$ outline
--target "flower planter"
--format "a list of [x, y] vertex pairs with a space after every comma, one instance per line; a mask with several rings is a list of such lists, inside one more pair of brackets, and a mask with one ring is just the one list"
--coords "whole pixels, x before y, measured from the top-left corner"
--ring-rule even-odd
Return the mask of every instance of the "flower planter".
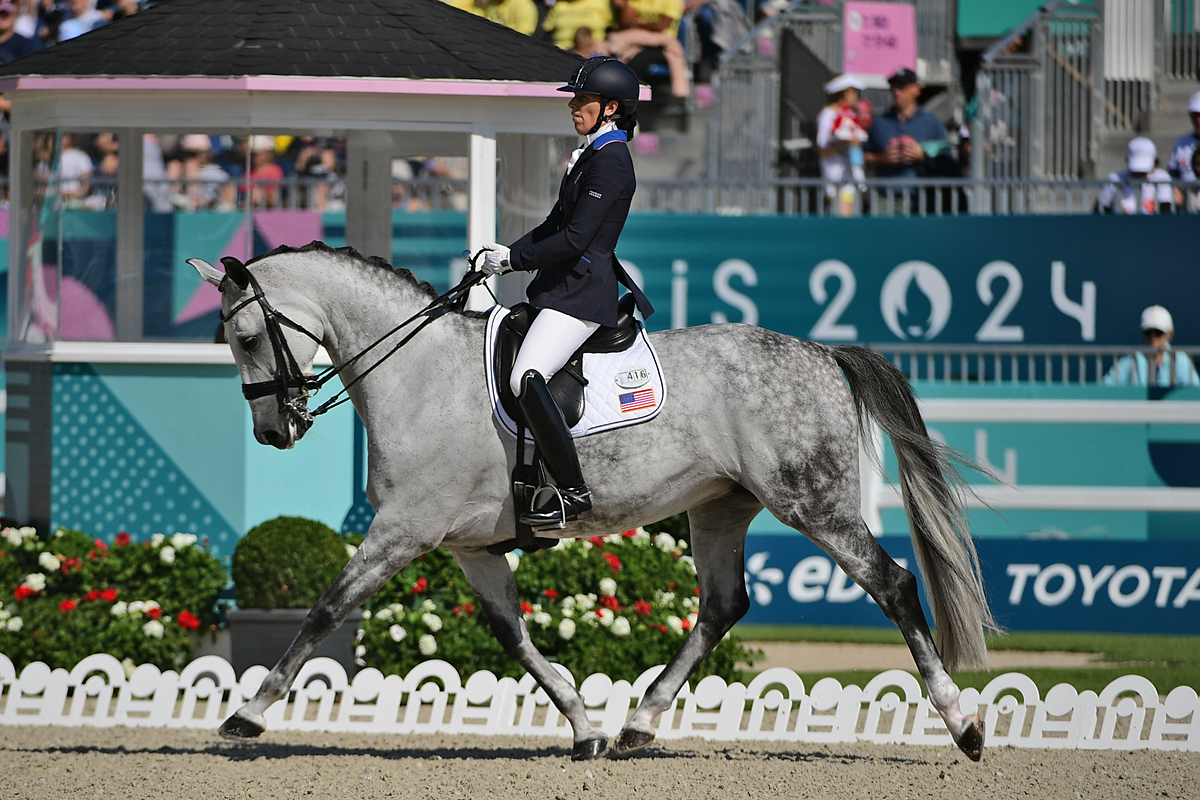
[[[283, 655], [296, 636], [309, 610], [305, 609], [243, 609], [226, 611], [232, 643], [232, 664], [239, 677], [249, 666], [262, 665], [271, 669]], [[337, 660], [351, 677], [357, 673], [354, 654], [358, 624], [362, 617], [362, 609], [354, 609], [341, 626], [324, 639], [309, 658], [328, 657]]]

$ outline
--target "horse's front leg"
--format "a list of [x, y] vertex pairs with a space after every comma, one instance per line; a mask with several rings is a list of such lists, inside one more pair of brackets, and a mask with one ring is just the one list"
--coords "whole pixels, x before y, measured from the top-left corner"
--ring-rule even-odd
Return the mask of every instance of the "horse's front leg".
[[481, 601], [494, 634], [509, 656], [522, 665], [545, 691], [553, 703], [568, 720], [573, 727], [573, 742], [572, 761], [596, 759], [606, 751], [607, 735], [592, 725], [586, 714], [585, 704], [580, 694], [562, 675], [557, 672], [531, 642], [522, 614], [514, 578], [505, 558], [482, 550], [454, 552], [455, 558]]
[[368, 536], [344, 569], [307, 615], [298, 634], [283, 656], [266, 677], [254, 697], [222, 724], [219, 733], [226, 738], [243, 739], [256, 737], [265, 730], [264, 713], [269, 706], [285, 697], [302, 666], [322, 640], [341, 625], [351, 611], [363, 603], [414, 558], [431, 550], [437, 543], [387, 521], [381, 513], [374, 518]]

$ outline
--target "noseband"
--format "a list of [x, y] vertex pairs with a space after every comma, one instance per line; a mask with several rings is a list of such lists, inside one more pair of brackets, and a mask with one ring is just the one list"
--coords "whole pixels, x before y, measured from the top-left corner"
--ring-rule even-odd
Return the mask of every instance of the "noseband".
[[[360, 352], [340, 365], [330, 367], [317, 375], [304, 375], [288, 344], [282, 328], [286, 326], [300, 332], [321, 346], [322, 340], [271, 305], [255, 276], [247, 270], [253, 294], [220, 317], [222, 323], [230, 321], [239, 311], [256, 302], [263, 314], [266, 330], [275, 357], [276, 371], [270, 380], [242, 384], [242, 394], [249, 401], [275, 394], [279, 413], [309, 426], [316, 417], [347, 401], [349, 397], [340, 397], [397, 351], [428, 324], [441, 315], [464, 306], [468, 291], [487, 277], [482, 271], [469, 270], [459, 284], [433, 300], [424, 308], [396, 326]], [[318, 391], [331, 379], [406, 326], [423, 316], [423, 321], [385, 354], [312, 412], [307, 409], [307, 398]], [[225, 276], [219, 289], [223, 292], [229, 277]], [[289, 395], [292, 389], [298, 389], [296, 396]]]

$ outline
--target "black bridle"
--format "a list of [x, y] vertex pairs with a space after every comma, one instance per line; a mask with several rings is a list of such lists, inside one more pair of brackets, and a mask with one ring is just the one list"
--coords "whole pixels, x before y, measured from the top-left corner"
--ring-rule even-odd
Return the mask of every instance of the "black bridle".
[[[304, 374], [289, 346], [283, 332], [284, 326], [294, 329], [321, 345], [321, 339], [271, 305], [255, 276], [247, 270], [249, 283], [254, 293], [220, 317], [222, 323], [230, 321], [239, 311], [256, 302], [263, 314], [266, 331], [275, 358], [276, 372], [269, 380], [242, 384], [242, 392], [247, 401], [273, 395], [277, 397], [279, 414], [288, 414], [290, 420], [303, 423], [306, 429], [319, 416], [349, 400], [348, 390], [400, 349], [427, 325], [444, 314], [462, 308], [470, 289], [487, 277], [485, 273], [471, 269], [456, 286], [436, 298], [420, 311], [397, 325], [357, 354], [340, 365], [330, 367], [318, 374]], [[312, 412], [307, 409], [307, 398], [321, 389], [326, 383], [405, 327], [424, 316], [422, 322], [397, 343], [385, 354]], [[222, 281], [221, 290], [229, 279], [228, 274]]]

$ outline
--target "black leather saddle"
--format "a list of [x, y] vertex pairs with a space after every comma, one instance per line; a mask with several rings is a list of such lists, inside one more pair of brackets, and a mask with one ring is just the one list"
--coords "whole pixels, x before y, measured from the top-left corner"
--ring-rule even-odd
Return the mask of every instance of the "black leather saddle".
[[[551, 379], [547, 384], [552, 396], [562, 412], [568, 428], [576, 425], [582, 417], [585, 405], [584, 391], [587, 381], [583, 374], [583, 353], [618, 353], [630, 347], [637, 340], [638, 328], [634, 315], [635, 301], [632, 294], [625, 294], [618, 304], [618, 321], [615, 327], [601, 326]], [[521, 303], [514, 306], [500, 326], [495, 347], [495, 374], [502, 406], [514, 422], [524, 428], [525, 421], [510, 387], [510, 374], [520, 347], [539, 310], [529, 304]]]

